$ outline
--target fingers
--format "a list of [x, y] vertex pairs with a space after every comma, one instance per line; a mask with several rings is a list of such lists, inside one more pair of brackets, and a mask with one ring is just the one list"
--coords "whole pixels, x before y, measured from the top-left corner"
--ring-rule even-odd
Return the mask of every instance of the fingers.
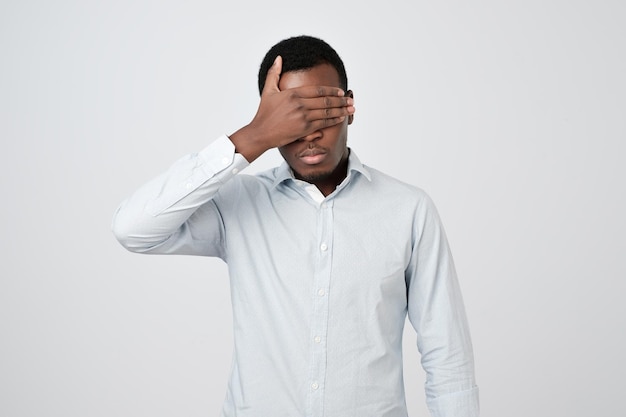
[[320, 109], [327, 110], [341, 108], [347, 108], [349, 112], [354, 112], [354, 99], [350, 97], [342, 97], [326, 96], [324, 97], [319, 97], [303, 99], [301, 101], [306, 109], [311, 110], [316, 110]]
[[355, 110], [353, 106], [342, 106], [344, 107], [324, 108], [309, 110], [306, 114], [306, 120], [310, 122], [322, 121], [324, 123], [325, 120], [329, 120], [330, 125], [336, 124], [334, 119], [337, 119], [348, 116], [353, 115]]
[[[323, 86], [313, 86], [309, 87], [303, 87], [284, 91], [291, 91], [292, 97], [290, 98], [297, 100], [299, 110], [303, 112], [306, 120], [310, 122], [317, 120], [332, 119], [340, 117], [353, 115], [355, 111], [354, 100], [351, 95], [344, 97], [344, 92], [340, 88]], [[336, 124], [331, 122], [329, 125]]]
[[355, 114], [355, 109], [352, 103], [352, 99], [350, 99], [350, 105], [348, 105], [337, 107], [325, 107], [317, 109], [309, 109], [304, 114], [304, 124], [303, 129], [307, 134], [317, 130], [327, 128], [342, 123], [347, 117], [351, 118]]
[[308, 127], [307, 131], [305, 135], [310, 133], [336, 125], [342, 123], [346, 118], [346, 116], [339, 116], [341, 117], [325, 118], [321, 119], [310, 122], [307, 126]]
[[329, 127], [341, 123], [347, 117], [353, 116], [355, 112], [354, 101], [352, 97], [330, 97], [328, 96], [309, 99], [299, 99], [303, 105], [300, 110], [306, 125], [306, 130], [310, 130], [314, 131], [322, 128]]
[[323, 86], [306, 86], [293, 89], [296, 94], [302, 98], [310, 98], [325, 97], [329, 96], [334, 97], [344, 97], [345, 93], [342, 89], [337, 87]]
[[282, 58], [279, 54], [276, 58], [274, 62], [268, 71], [262, 95], [264, 95], [269, 92], [275, 93], [280, 91], [278, 86], [282, 69]]

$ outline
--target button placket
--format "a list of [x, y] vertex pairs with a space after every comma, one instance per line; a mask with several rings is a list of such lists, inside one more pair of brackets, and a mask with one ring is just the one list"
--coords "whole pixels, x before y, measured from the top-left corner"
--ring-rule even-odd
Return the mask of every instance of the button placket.
[[317, 251], [313, 291], [313, 309], [310, 338], [310, 368], [309, 381], [310, 391], [306, 417], [322, 417], [324, 412], [324, 383], [326, 379], [327, 346], [326, 339], [328, 323], [329, 300], [328, 291], [330, 284], [332, 261], [333, 215], [332, 202], [325, 201], [318, 206]]

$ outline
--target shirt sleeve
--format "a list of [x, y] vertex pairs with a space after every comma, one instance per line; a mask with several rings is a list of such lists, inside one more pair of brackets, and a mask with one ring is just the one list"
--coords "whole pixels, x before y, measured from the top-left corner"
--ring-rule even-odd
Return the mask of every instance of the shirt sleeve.
[[224, 257], [223, 244], [223, 225], [219, 211], [213, 200], [222, 186], [249, 164], [241, 154], [235, 153], [234, 145], [227, 136], [223, 135], [198, 153], [188, 155], [180, 159], [165, 172], [143, 186], [121, 203], [114, 215], [112, 223], [112, 231], [119, 242], [128, 250], [141, 253], [181, 254], [215, 256]]
[[408, 313], [409, 319], [417, 334], [417, 344], [421, 357], [421, 362], [426, 374], [425, 388], [427, 405], [433, 417], [479, 417], [478, 388], [475, 381], [473, 353], [469, 329], [462, 297], [452, 257], [444, 231], [436, 209], [429, 197], [425, 196], [415, 216], [415, 220], [413, 252], [406, 277], [407, 281]]

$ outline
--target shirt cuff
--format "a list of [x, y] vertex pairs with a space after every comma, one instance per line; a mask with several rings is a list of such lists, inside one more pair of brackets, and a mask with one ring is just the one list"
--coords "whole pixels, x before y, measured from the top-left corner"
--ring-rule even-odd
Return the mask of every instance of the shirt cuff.
[[235, 146], [227, 135], [222, 135], [213, 142], [198, 153], [198, 157], [202, 162], [202, 169], [207, 178], [217, 176], [220, 182], [224, 182], [251, 164], [242, 155], [235, 152]]
[[465, 391], [447, 394], [433, 399], [427, 399], [427, 404], [432, 417], [479, 417], [479, 391], [477, 386], [473, 388]]

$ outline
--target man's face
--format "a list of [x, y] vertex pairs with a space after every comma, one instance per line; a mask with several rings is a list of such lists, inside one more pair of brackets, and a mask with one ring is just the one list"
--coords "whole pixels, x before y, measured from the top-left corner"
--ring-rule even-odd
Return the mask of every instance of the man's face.
[[[279, 148], [280, 153], [291, 168], [297, 178], [316, 184], [331, 178], [338, 165], [348, 157], [347, 144], [347, 127], [352, 121], [352, 117], [348, 117], [341, 123], [327, 128], [321, 129], [295, 141]], [[320, 64], [310, 69], [299, 71], [293, 71], [282, 74], [279, 83], [279, 89], [281, 90], [305, 86], [326, 86], [341, 87], [337, 71], [330, 64]], [[350, 91], [345, 95], [352, 95]]]

